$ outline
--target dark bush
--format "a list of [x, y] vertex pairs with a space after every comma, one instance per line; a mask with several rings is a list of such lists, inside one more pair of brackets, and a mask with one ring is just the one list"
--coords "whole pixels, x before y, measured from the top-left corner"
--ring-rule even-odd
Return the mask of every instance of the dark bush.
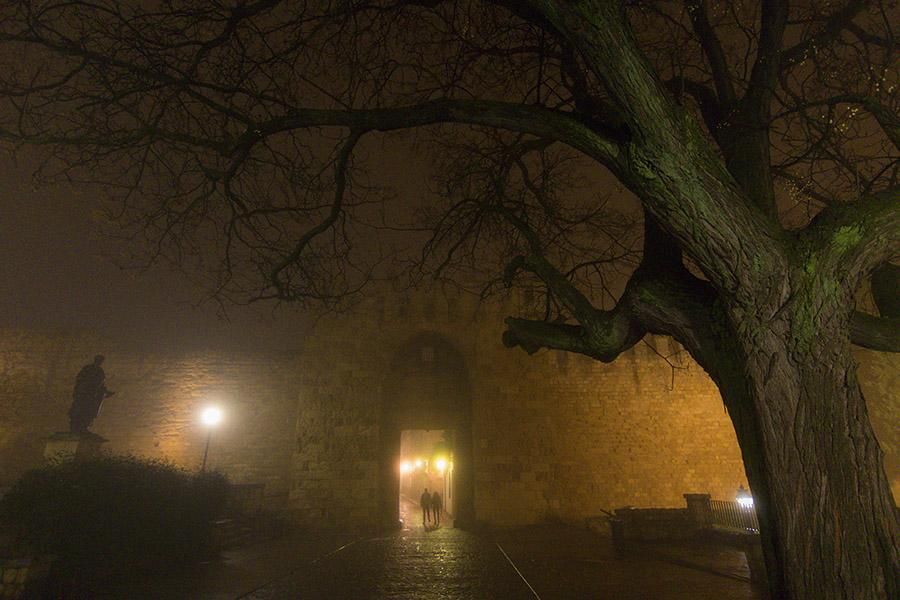
[[141, 571], [166, 569], [191, 563], [208, 555], [211, 549], [211, 523], [225, 508], [228, 486], [225, 476], [215, 473], [190, 474], [165, 462], [126, 457], [102, 457], [97, 459], [60, 463], [27, 472], [0, 501], [0, 517], [13, 526], [20, 549], [31, 553], [56, 555], [56, 576], [71, 577], [86, 581], [128, 575]]

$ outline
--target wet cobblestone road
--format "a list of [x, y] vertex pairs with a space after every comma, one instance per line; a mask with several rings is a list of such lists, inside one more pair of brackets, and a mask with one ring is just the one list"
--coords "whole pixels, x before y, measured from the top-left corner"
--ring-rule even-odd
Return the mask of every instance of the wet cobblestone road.
[[[421, 515], [410, 502], [401, 509], [407, 525], [402, 531], [378, 537], [356, 539], [299, 566], [289, 574], [243, 597], [255, 600], [308, 599], [367, 599], [454, 600], [530, 599], [697, 600], [753, 600], [759, 597], [743, 577], [748, 574], [742, 554], [730, 550], [716, 551], [705, 557], [720, 573], [669, 563], [662, 557], [654, 558], [639, 550], [633, 558], [623, 561], [614, 559], [609, 542], [589, 532], [562, 528], [538, 528], [524, 532], [499, 532], [491, 537], [446, 527], [428, 531], [421, 527]], [[701, 548], [681, 549], [703, 560]]]
[[256, 600], [268, 600], [292, 598], [403, 599], [437, 600], [504, 599], [535, 599], [534, 595], [495, 543], [470, 533], [447, 526], [427, 531], [420, 524], [421, 517], [410, 503], [405, 504], [402, 511], [405, 523], [412, 523], [398, 532], [381, 537], [357, 540], [299, 569], [290, 576], [266, 586], [247, 597]]
[[359, 542], [297, 573], [292, 577], [265, 587], [249, 597], [255, 600], [293, 598], [413, 599], [525, 599], [534, 597], [496, 547], [458, 530], [446, 529], [430, 533], [427, 538], [416, 535], [401, 535]]

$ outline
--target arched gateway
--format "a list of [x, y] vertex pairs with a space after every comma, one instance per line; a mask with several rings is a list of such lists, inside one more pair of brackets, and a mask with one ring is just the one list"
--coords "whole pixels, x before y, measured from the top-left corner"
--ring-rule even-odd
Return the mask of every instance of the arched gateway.
[[399, 467], [401, 434], [404, 430], [443, 430], [448, 432], [454, 456], [453, 496], [455, 525], [464, 528], [472, 525], [474, 518], [474, 492], [472, 420], [472, 399], [468, 373], [461, 354], [445, 337], [432, 333], [422, 333], [407, 341], [397, 352], [386, 375], [381, 411], [379, 446], [379, 482], [380, 514], [385, 524], [396, 525], [399, 519], [398, 497], [400, 489], [400, 471]]

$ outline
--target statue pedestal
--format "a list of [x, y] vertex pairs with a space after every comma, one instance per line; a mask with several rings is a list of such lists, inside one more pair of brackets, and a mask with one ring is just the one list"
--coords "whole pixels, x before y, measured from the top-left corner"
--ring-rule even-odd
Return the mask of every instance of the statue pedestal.
[[99, 455], [101, 445], [107, 441], [102, 436], [89, 432], [82, 433], [66, 432], [57, 432], [48, 438], [44, 450], [44, 457], [49, 462], [89, 459]]

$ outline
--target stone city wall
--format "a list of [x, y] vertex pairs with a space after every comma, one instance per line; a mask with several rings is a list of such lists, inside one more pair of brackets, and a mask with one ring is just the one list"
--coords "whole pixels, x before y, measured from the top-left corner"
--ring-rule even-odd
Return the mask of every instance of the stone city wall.
[[9, 486], [23, 471], [42, 463], [45, 439], [52, 433], [69, 429], [67, 416], [75, 375], [97, 353], [106, 354], [107, 387], [117, 393], [105, 401], [91, 430], [108, 439], [105, 451], [164, 459], [189, 469], [200, 467], [207, 433], [199, 421], [200, 408], [212, 402], [222, 406], [226, 417], [212, 434], [208, 463], [211, 468], [221, 468], [236, 482], [266, 482], [269, 494], [287, 494], [287, 483], [284, 478], [293, 448], [297, 384], [296, 358], [225, 355], [210, 353], [172, 354], [142, 353], [113, 340], [88, 332], [0, 331], [0, 486]]
[[[408, 339], [421, 332], [433, 332], [445, 337], [461, 352], [468, 367], [473, 408], [475, 506], [478, 519], [501, 525], [531, 523], [546, 519], [579, 520], [619, 506], [683, 506], [685, 492], [710, 492], [714, 497], [729, 498], [746, 479], [733, 430], [717, 390], [701, 369], [684, 355], [673, 359], [678, 364], [674, 371], [660, 356], [676, 353], [678, 348], [665, 338], [653, 338], [631, 350], [611, 365], [556, 351], [530, 355], [501, 346], [502, 316], [515, 308], [508, 305], [477, 311], [461, 297], [445, 299], [421, 297], [395, 303], [371, 306], [356, 315], [322, 323], [319, 334], [309, 341], [306, 364], [314, 378], [302, 396], [292, 502], [303, 514], [302, 519], [331, 519], [328, 514], [315, 513], [323, 505], [338, 515], [354, 513], [353, 501], [374, 493], [377, 482], [377, 421], [386, 383], [397, 374], [390, 372], [391, 359]], [[339, 487], [328, 485], [334, 473], [338, 475]], [[330, 439], [317, 437], [331, 430]]]
[[[456, 347], [466, 365], [472, 408], [476, 517], [500, 526], [554, 519], [577, 521], [622, 506], [680, 507], [685, 493], [697, 492], [728, 500], [746, 479], [732, 427], [716, 388], [702, 370], [666, 338], [649, 338], [611, 364], [548, 350], [532, 356], [501, 346], [502, 317], [517, 312], [512, 304], [479, 308], [461, 295], [373, 301], [356, 312], [322, 320], [298, 355], [159, 354], [135, 351], [89, 333], [0, 332], [0, 486], [8, 485], [24, 470], [39, 463], [45, 437], [64, 428], [75, 374], [99, 351], [107, 355], [108, 386], [118, 393], [107, 401], [93, 429], [110, 440], [108, 450], [166, 458], [188, 468], [198, 468], [206, 436], [197, 416], [206, 401], [221, 402], [228, 418], [213, 435], [209, 463], [240, 483], [265, 483], [269, 498], [283, 498], [296, 521], [308, 526], [371, 525], [378, 522], [380, 420], [387, 389], [429, 394], [429, 378], [396, 372], [395, 356], [417, 333], [432, 332]], [[887, 455], [888, 474], [898, 494], [898, 357], [863, 352], [860, 373], [874, 425]]]
[[854, 353], [858, 363], [857, 377], [860, 382], [865, 397], [870, 419], [884, 455], [885, 469], [896, 504], [900, 501], [900, 354], [879, 352], [854, 347]]

